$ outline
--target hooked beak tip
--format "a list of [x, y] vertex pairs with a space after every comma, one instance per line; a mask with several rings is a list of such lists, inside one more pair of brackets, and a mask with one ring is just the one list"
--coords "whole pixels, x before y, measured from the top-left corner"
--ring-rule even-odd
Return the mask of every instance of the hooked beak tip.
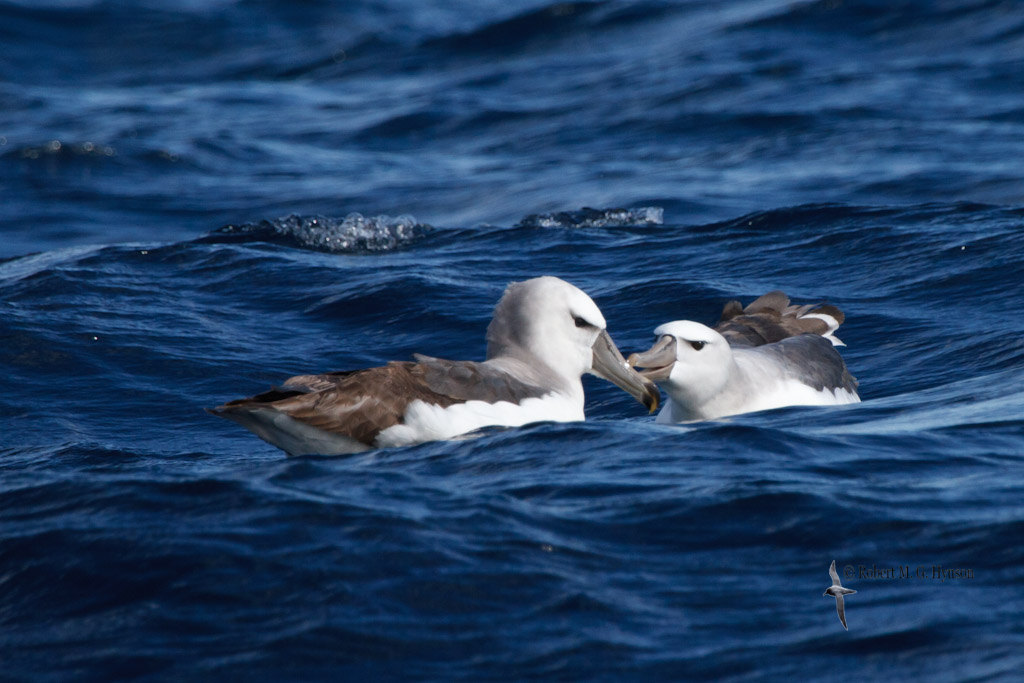
[[660, 401], [660, 395], [655, 388], [648, 396], [649, 400], [644, 401], [645, 406], [648, 408], [649, 414], [653, 414], [658, 409]]

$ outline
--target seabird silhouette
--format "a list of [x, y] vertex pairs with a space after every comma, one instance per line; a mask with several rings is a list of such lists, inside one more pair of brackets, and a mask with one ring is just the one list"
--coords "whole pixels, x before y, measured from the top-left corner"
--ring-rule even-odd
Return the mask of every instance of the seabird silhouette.
[[836, 607], [839, 619], [845, 630], [848, 630], [845, 614], [844, 596], [858, 592], [855, 590], [843, 587], [836, 569], [836, 564], [834, 559], [829, 569], [829, 573], [832, 579], [832, 585], [824, 592], [823, 596], [831, 596], [835, 598], [836, 602]]

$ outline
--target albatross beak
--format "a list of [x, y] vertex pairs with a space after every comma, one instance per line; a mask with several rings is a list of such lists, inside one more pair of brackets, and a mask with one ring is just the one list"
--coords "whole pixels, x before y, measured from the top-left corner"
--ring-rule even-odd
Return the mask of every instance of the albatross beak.
[[648, 350], [644, 352], [631, 354], [628, 361], [629, 365], [636, 368], [647, 368], [640, 373], [646, 378], [653, 381], [665, 380], [669, 378], [676, 359], [676, 339], [670, 335], [664, 335]]
[[617, 348], [606, 331], [602, 331], [592, 346], [593, 358], [591, 373], [613, 383], [634, 397], [652, 412], [658, 408], [660, 397], [659, 391], [654, 384], [631, 368]]

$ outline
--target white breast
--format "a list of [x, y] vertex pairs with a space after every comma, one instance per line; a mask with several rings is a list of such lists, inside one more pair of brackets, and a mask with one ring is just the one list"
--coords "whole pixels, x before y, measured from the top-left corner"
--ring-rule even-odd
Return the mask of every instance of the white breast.
[[434, 440], [445, 440], [487, 426], [515, 426], [544, 421], [579, 421], [584, 419], [583, 401], [560, 393], [553, 392], [537, 398], [528, 398], [519, 403], [504, 401], [492, 403], [474, 400], [445, 407], [417, 400], [410, 403], [405, 412], [402, 424], [392, 426], [378, 434], [374, 444], [378, 447], [404, 446]]
[[790, 406], [836, 405], [860, 402], [859, 396], [843, 388], [838, 388], [833, 391], [827, 388], [816, 389], [793, 379], [788, 379], [779, 382], [769, 389], [750, 396], [744, 405], [742, 412], [752, 412]]
[[671, 397], [656, 418], [656, 422], [666, 424], [688, 421], [715, 419], [726, 416], [793, 406], [812, 406], [839, 405], [861, 402], [858, 395], [843, 388], [832, 390], [825, 388], [819, 390], [792, 379], [777, 380], [771, 386], [763, 386], [757, 391], [740, 396], [733, 394], [724, 395], [700, 405], [684, 407], [680, 405]]

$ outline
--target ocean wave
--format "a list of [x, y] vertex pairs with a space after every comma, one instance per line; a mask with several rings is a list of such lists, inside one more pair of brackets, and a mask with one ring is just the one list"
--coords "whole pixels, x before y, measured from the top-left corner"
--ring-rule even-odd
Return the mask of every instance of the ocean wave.
[[592, 228], [659, 225], [663, 224], [664, 210], [660, 207], [650, 206], [629, 209], [623, 208], [597, 209], [586, 207], [579, 210], [546, 214], [531, 214], [520, 220], [516, 227], [535, 228]]
[[424, 47], [456, 53], [500, 52], [523, 47], [530, 42], [549, 36], [552, 40], [563, 39], [575, 29], [582, 29], [585, 25], [583, 19], [605, 3], [589, 2], [569, 2], [553, 4], [480, 26], [468, 32], [431, 39], [425, 42]]
[[[737, 0], [580, 0], [402, 0], [298, 3], [279, 0], [0, 0], [4, 82], [0, 82], [0, 378], [0, 649], [7, 678], [250, 677], [260, 680], [331, 677], [478, 680], [482, 678], [793, 679], [1011, 678], [1022, 669], [1022, 548], [1021, 475], [1024, 347], [1018, 327], [1024, 254], [1021, 178], [1024, 13], [1010, 0]], [[595, 297], [622, 352], [646, 349], [656, 324], [682, 318], [714, 324], [725, 302], [783, 289], [798, 303], [828, 300], [844, 310], [842, 355], [861, 383], [862, 404], [838, 407], [791, 407], [696, 425], [658, 425], [631, 396], [599, 378], [584, 377], [586, 422], [485, 429], [470, 438], [340, 457], [291, 458], [202, 409], [267, 388], [294, 374], [371, 366], [420, 354], [482, 360], [488, 319], [507, 282], [542, 274], [563, 276]], [[973, 568], [974, 580], [850, 581], [846, 632], [824, 591], [830, 561]]]
[[196, 241], [202, 243], [266, 242], [331, 253], [361, 253], [390, 251], [410, 245], [433, 230], [432, 226], [418, 222], [411, 216], [390, 217], [385, 215], [366, 217], [358, 213], [351, 213], [342, 220], [320, 216], [306, 217], [293, 215], [278, 219], [225, 226]]

